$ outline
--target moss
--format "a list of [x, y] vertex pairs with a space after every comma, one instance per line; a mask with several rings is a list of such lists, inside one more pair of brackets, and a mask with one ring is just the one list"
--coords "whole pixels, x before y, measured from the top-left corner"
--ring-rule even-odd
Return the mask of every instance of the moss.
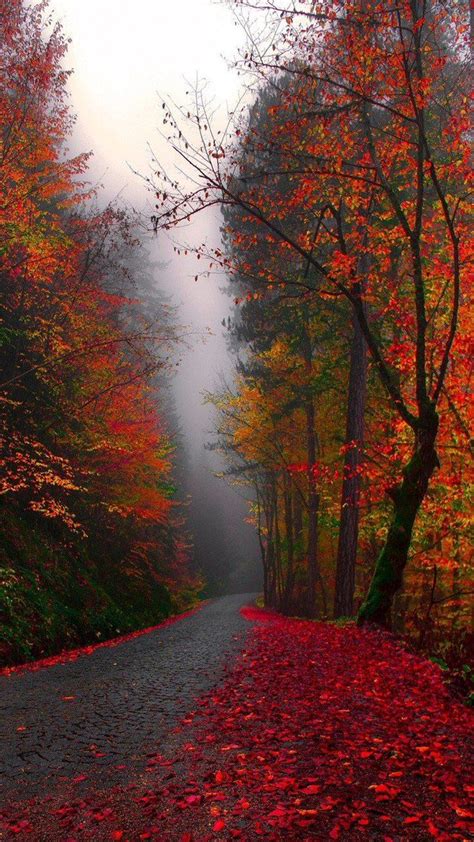
[[[404, 569], [407, 561], [413, 527], [417, 513], [427, 490], [430, 477], [438, 463], [433, 444], [430, 448], [416, 450], [403, 470], [403, 479], [400, 485], [391, 492], [394, 507], [392, 521], [387, 536], [386, 542], [377, 560], [373, 577], [367, 597], [358, 614], [358, 623], [371, 622], [390, 628], [390, 613], [394, 595], [402, 585]], [[438, 418], [434, 416], [436, 423]]]
[[353, 617], [346, 616], [342, 616], [335, 619], [329, 620], [326, 622], [337, 627], [345, 628], [350, 626], [355, 625], [355, 621]]

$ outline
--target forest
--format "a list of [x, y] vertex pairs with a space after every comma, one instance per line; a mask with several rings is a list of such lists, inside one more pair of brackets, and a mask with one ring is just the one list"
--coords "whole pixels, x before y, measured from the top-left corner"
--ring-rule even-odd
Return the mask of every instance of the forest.
[[[237, 64], [247, 84], [244, 104], [229, 117], [225, 132], [214, 130], [204, 87], [193, 90], [194, 110], [161, 108], [169, 144], [178, 154], [195, 186], [158, 171], [146, 181], [156, 203], [155, 231], [174, 229], [214, 204], [222, 211], [222, 243], [196, 249], [208, 276], [216, 266], [225, 271], [230, 308], [224, 327], [236, 376], [205, 398], [215, 409], [215, 433], [210, 447], [223, 455], [222, 477], [245, 493], [260, 547], [265, 605], [289, 615], [374, 623], [388, 627], [428, 653], [465, 686], [473, 672], [467, 656], [472, 643], [473, 591], [471, 534], [472, 444], [469, 425], [472, 367], [468, 223], [469, 141], [467, 63], [470, 57], [466, 3], [407, 5], [392, 14], [376, 3], [307, 10], [303, 2], [286, 16], [274, 1], [263, 8], [273, 37], [255, 30]], [[184, 335], [173, 306], [159, 289], [139, 218], [118, 202], [105, 205], [88, 180], [88, 154], [70, 155], [68, 145], [75, 119], [68, 102], [67, 38], [43, 2], [31, 7], [17, 0], [3, 9], [1, 398], [2, 404], [2, 659], [11, 663], [145, 626], [196, 603], [205, 581], [192, 562], [192, 541], [179, 487], [179, 424], [173, 405], [171, 373]], [[241, 0], [234, 8], [243, 17], [251, 3]]]
[[2, 4], [2, 157], [0, 353], [1, 377], [1, 492], [2, 544], [0, 552], [1, 659], [5, 664], [53, 654], [64, 648], [142, 628], [194, 604], [203, 582], [190, 568], [189, 542], [176, 490], [174, 414], [168, 375], [182, 337], [172, 306], [154, 285], [154, 271], [137, 219], [119, 203], [105, 205], [88, 180], [88, 154], [71, 155], [67, 147], [75, 123], [66, 92], [70, 71], [63, 69], [68, 40], [43, 3], [33, 6], [19, 0]]
[[[469, 108], [474, 17], [467, 0], [182, 0], [177, 4], [91, 0], [45, 0], [0, 0], [0, 520], [0, 838], [36, 842], [232, 842], [329, 842], [464, 842], [472, 837], [474, 660], [472, 343], [471, 128]], [[121, 161], [135, 189], [100, 176], [87, 143], [91, 136], [110, 160], [137, 141], [146, 151], [149, 170]], [[146, 138], [138, 114], [152, 108], [143, 86], [157, 74], [167, 87], [153, 96], [156, 139]], [[187, 53], [198, 45], [202, 67], [216, 67], [214, 80], [184, 78]], [[222, 49], [239, 96], [226, 105], [212, 89], [223, 90]], [[239, 37], [236, 55], [223, 13]], [[176, 72], [182, 72], [182, 95], [176, 95]]]
[[219, 265], [226, 271], [234, 308], [226, 323], [229, 346], [236, 357], [235, 382], [208, 397], [216, 409], [216, 445], [227, 460], [226, 477], [248, 491], [250, 515], [258, 533], [264, 577], [264, 604], [285, 614], [377, 624], [403, 636], [452, 672], [454, 682], [472, 689], [473, 597], [472, 550], [472, 436], [470, 432], [472, 359], [469, 215], [470, 141], [468, 65], [471, 57], [468, 6], [464, 3], [400, 3], [394, 11], [382, 3], [293, 4], [288, 14], [280, 2], [235, 4], [245, 27], [248, 9], [260, 8], [266, 28], [247, 29], [248, 45], [237, 63], [250, 95], [221, 135], [215, 129], [205, 86], [193, 91], [194, 111], [162, 104], [169, 137], [193, 187], [161, 170], [155, 174], [156, 229], [173, 230], [216, 203], [223, 209], [223, 244], [200, 252], [209, 274]]

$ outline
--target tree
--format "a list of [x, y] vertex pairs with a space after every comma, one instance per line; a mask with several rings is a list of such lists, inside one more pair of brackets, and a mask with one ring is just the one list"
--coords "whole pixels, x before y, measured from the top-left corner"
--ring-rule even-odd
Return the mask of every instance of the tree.
[[[138, 237], [136, 224], [128, 211], [115, 205], [100, 209], [85, 181], [87, 154], [68, 159], [66, 145], [74, 120], [67, 106], [67, 72], [61, 68], [68, 42], [48, 14], [46, 1], [33, 5], [17, 0], [1, 4], [1, 33], [2, 85], [0, 107], [2, 125], [0, 238], [0, 501], [5, 541], [0, 551], [1, 587], [7, 587], [7, 658], [44, 653], [49, 645], [61, 648], [68, 642], [151, 622], [190, 602], [200, 582], [188, 572], [189, 554], [182, 519], [177, 512], [172, 466], [174, 446], [165, 419], [164, 381], [179, 334], [165, 301], [150, 291], [151, 267]], [[32, 627], [33, 632], [25, 641], [25, 629]]]
[[[436, 449], [439, 421], [438, 409], [447, 375], [458, 321], [461, 283], [466, 271], [468, 251], [466, 210], [468, 172], [467, 113], [464, 69], [467, 53], [466, 5], [410, 2], [405, 0], [392, 9], [382, 2], [346, 2], [343, 15], [337, 2], [286, 15], [275, 55], [249, 50], [243, 63], [266, 80], [284, 71], [298, 79], [281, 108], [283, 114], [277, 130], [263, 139], [270, 164], [258, 174], [242, 169], [239, 148], [240, 126], [235, 129], [233, 146], [208, 132], [209, 118], [202, 96], [192, 122], [198, 134], [195, 145], [180, 117], [166, 110], [165, 120], [173, 126], [171, 143], [199, 184], [190, 192], [166, 177], [156, 188], [158, 204], [154, 227], [170, 228], [212, 204], [237, 205], [260, 224], [262, 235], [283, 258], [291, 251], [310, 265], [315, 279], [306, 285], [316, 295], [329, 288], [349, 300], [389, 403], [412, 435], [412, 450], [396, 483], [388, 489], [393, 505], [392, 519], [359, 620], [388, 625], [393, 598], [401, 585], [415, 520], [439, 461]], [[292, 190], [292, 198], [279, 206], [269, 186], [283, 174], [271, 166], [271, 153], [276, 148]], [[394, 343], [386, 328], [387, 302], [396, 316], [400, 342]], [[298, 233], [286, 225], [287, 211], [299, 214]], [[363, 255], [371, 255], [369, 272], [364, 271]], [[223, 257], [219, 248], [213, 256], [218, 262]]]
[[[358, 539], [359, 507], [362, 473], [367, 362], [366, 344], [358, 321], [353, 315], [350, 345], [343, 480], [341, 494], [341, 503], [334, 613], [336, 617], [352, 614], [355, 583], [355, 571]], [[238, 337], [255, 338], [251, 327], [259, 328], [258, 320], [254, 323], [251, 316], [255, 309], [268, 309], [268, 296], [252, 295], [245, 297], [245, 289], [261, 289], [263, 282], [278, 295], [279, 258], [259, 234], [258, 223], [241, 209], [225, 207], [225, 249], [239, 273], [231, 275], [231, 289], [240, 284], [245, 302], [234, 333]], [[250, 173], [249, 164], [257, 178], [268, 163], [268, 146], [265, 138], [279, 126], [281, 131], [282, 112], [281, 107], [287, 100], [293, 79], [287, 78], [263, 88], [251, 109], [242, 150], [241, 168], [245, 169], [247, 181]], [[266, 187], [275, 197], [276, 204], [281, 205], [286, 199], [291, 200], [292, 188], [286, 174], [284, 161], [272, 150], [271, 156], [272, 168], [281, 172], [283, 176]], [[293, 256], [292, 265], [285, 267], [284, 282], [287, 287], [291, 279], [295, 282], [292, 296], [301, 298], [303, 308], [307, 310], [309, 303], [307, 290], [298, 290], [298, 280], [301, 276], [299, 257]], [[311, 397], [306, 403], [308, 415], [307, 433], [309, 477], [315, 458], [315, 446], [311, 442], [314, 425], [310, 417], [314, 414]], [[285, 221], [286, 229], [294, 231], [297, 237], [299, 219], [290, 220], [291, 212], [287, 211]], [[302, 345], [308, 350], [303, 323], [293, 320], [293, 327], [301, 336]], [[347, 319], [347, 304], [338, 308], [341, 313], [341, 323], [333, 328], [344, 334], [342, 320]], [[313, 529], [310, 557], [316, 558], [317, 530]], [[331, 312], [324, 300], [318, 299], [311, 303], [327, 311], [327, 318], [331, 318]], [[313, 500], [313, 524], [317, 523], [317, 492]], [[303, 277], [307, 282], [311, 267], [306, 263]], [[271, 317], [265, 327], [265, 336], [269, 336]], [[281, 316], [279, 312], [275, 323], [281, 325]], [[316, 233], [320, 223], [316, 222]]]

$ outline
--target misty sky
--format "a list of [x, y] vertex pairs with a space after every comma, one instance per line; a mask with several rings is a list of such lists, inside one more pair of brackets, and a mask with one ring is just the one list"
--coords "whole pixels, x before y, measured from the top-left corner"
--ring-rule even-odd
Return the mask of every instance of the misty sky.
[[[162, 119], [160, 94], [180, 104], [186, 103], [185, 91], [198, 79], [208, 81], [208, 91], [223, 108], [223, 114], [234, 106], [239, 96], [240, 79], [228, 65], [245, 39], [229, 8], [212, 0], [121, 0], [51, 0], [52, 13], [62, 24], [66, 35], [72, 39], [66, 63], [75, 72], [70, 80], [71, 104], [77, 116], [74, 151], [93, 151], [91, 178], [104, 185], [107, 200], [119, 195], [139, 210], [146, 210], [148, 199], [145, 184], [131, 172], [130, 167], [147, 175], [150, 163], [149, 142], [160, 161], [172, 165], [170, 154], [158, 130]], [[183, 354], [176, 376], [175, 391], [178, 412], [189, 449], [193, 496], [199, 495], [201, 486], [212, 496], [212, 490], [202, 472], [207, 470], [212, 459], [204, 449], [212, 424], [211, 410], [202, 404], [202, 392], [216, 387], [220, 372], [228, 373], [230, 367], [220, 322], [229, 312], [229, 298], [220, 291], [224, 279], [200, 279], [196, 284], [193, 277], [202, 267], [193, 256], [181, 259], [174, 255], [172, 243], [163, 237], [153, 243], [153, 257], [166, 265], [157, 281], [180, 306], [180, 322], [189, 326], [196, 335], [191, 350]], [[247, 508], [216, 479], [214, 490], [215, 504], [224, 505], [231, 516], [230, 530], [254, 547], [254, 536], [249, 527], [241, 526]], [[191, 243], [205, 240], [217, 242], [219, 220], [217, 215], [204, 217], [186, 230], [186, 240]], [[211, 330], [211, 334], [204, 342], [197, 337]]]
[[[238, 77], [228, 66], [222, 53], [231, 58], [244, 38], [229, 9], [210, 0], [179, 0], [175, 3], [152, 0], [53, 0], [51, 7], [72, 39], [67, 63], [75, 70], [70, 82], [73, 107], [78, 116], [75, 142], [83, 149], [93, 149], [92, 176], [105, 185], [108, 198], [122, 191], [123, 197], [142, 210], [147, 200], [146, 188], [130, 170], [127, 163], [140, 172], [147, 173], [150, 160], [147, 143], [151, 144], [160, 159], [170, 162], [168, 150], [157, 129], [161, 121], [159, 93], [185, 103], [186, 80], [207, 79], [217, 102], [233, 104], [238, 96]], [[199, 333], [209, 327], [216, 335], [204, 344], [196, 341], [192, 355], [187, 354], [181, 365], [177, 396], [182, 419], [190, 434], [209, 425], [208, 412], [201, 407], [200, 390], [213, 387], [219, 367], [225, 367], [225, 352], [219, 324], [228, 309], [228, 299], [219, 293], [219, 280], [193, 282], [196, 267], [193, 258], [175, 259], [171, 243], [161, 238], [154, 251], [157, 258], [169, 264], [160, 281], [182, 305], [181, 319]], [[186, 240], [216, 239], [217, 223], [208, 218], [186, 232]]]
[[194, 82], [197, 73], [208, 80], [217, 100], [233, 102], [239, 89], [237, 75], [228, 69], [222, 54], [231, 59], [242, 40], [242, 32], [235, 26], [232, 12], [222, 4], [207, 0], [178, 0], [172, 3], [159, 0], [53, 0], [52, 7], [72, 41], [68, 57], [75, 73], [70, 86], [84, 139], [92, 144], [97, 158], [108, 166], [116, 184], [128, 184], [128, 193], [137, 197], [137, 186], [130, 178], [124, 162], [128, 161], [140, 169], [146, 165], [146, 140], [158, 144], [156, 129], [159, 119], [157, 92], [170, 96], [178, 102], [183, 102], [186, 80]]

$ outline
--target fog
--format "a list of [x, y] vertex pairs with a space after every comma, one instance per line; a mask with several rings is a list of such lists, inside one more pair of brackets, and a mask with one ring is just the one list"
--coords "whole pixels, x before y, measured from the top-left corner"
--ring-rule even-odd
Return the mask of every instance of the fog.
[[[94, 151], [89, 170], [92, 181], [102, 185], [104, 201], [118, 197], [146, 216], [149, 199], [145, 184], [133, 171], [148, 174], [151, 158], [148, 143], [166, 168], [174, 166], [165, 142], [159, 132], [161, 96], [184, 104], [186, 90], [198, 79], [208, 81], [208, 91], [223, 108], [231, 108], [239, 96], [239, 79], [223, 57], [232, 58], [244, 38], [228, 9], [210, 0], [181, 0], [173, 5], [162, 0], [138, 0], [117, 4], [116, 0], [52, 0], [51, 9], [72, 41], [65, 64], [74, 71], [69, 84], [72, 108], [78, 116], [71, 151]], [[231, 377], [232, 362], [227, 355], [221, 320], [228, 315], [230, 298], [222, 291], [224, 277], [193, 280], [199, 268], [193, 255], [177, 257], [171, 240], [161, 236], [151, 241], [152, 258], [161, 265], [155, 280], [179, 308], [179, 323], [187, 326], [189, 348], [182, 350], [172, 385], [181, 428], [185, 470], [183, 494], [192, 496], [187, 512], [194, 539], [196, 564], [207, 574], [211, 592], [259, 588], [260, 578], [257, 542], [253, 528], [244, 522], [248, 510], [245, 501], [221, 479], [214, 478], [213, 472], [223, 467], [216, 456], [204, 447], [212, 438], [213, 410], [203, 403], [203, 393], [218, 386], [220, 375]], [[184, 237], [188, 243], [219, 242], [219, 214], [204, 217], [187, 227]]]

